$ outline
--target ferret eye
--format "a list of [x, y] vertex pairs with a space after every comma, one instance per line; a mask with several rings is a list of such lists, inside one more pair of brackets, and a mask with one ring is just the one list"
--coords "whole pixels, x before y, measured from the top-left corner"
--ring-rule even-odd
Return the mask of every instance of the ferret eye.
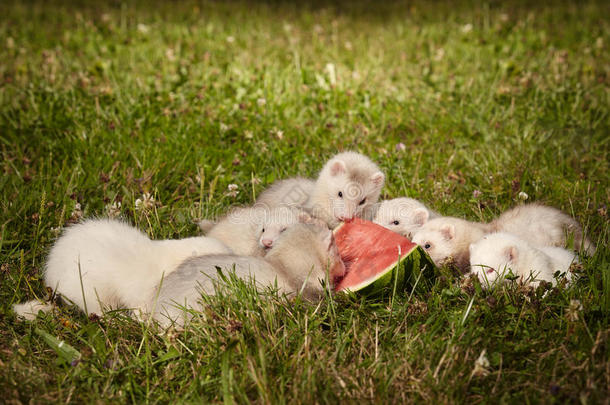
[[363, 205], [365, 203], [366, 199], [367, 198], [365, 198], [361, 200], [359, 204], [359, 205]]
[[431, 245], [430, 243], [426, 243], [424, 246], [425, 249], [430, 249]]
[[262, 233], [266, 232], [265, 231], [264, 227], [263, 229], [262, 227]]
[[397, 220], [396, 220], [391, 223], [394, 225], [398, 225], [401, 223]]
[[343, 193], [340, 191], [339, 190], [338, 195], [341, 199], [343, 197]]
[[281, 229], [280, 232], [281, 233], [283, 233], [287, 228], [285, 228], [285, 227]]

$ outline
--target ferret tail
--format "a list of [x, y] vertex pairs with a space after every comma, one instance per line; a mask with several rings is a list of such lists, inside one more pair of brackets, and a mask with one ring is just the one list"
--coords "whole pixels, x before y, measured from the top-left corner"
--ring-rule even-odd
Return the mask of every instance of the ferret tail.
[[13, 307], [14, 312], [19, 316], [24, 318], [28, 320], [34, 320], [40, 311], [45, 313], [49, 312], [53, 309], [53, 305], [42, 302], [38, 300], [32, 300], [27, 302], [19, 304], [15, 304]]
[[198, 224], [200, 229], [205, 233], [209, 232], [216, 224], [214, 221], [203, 219]]

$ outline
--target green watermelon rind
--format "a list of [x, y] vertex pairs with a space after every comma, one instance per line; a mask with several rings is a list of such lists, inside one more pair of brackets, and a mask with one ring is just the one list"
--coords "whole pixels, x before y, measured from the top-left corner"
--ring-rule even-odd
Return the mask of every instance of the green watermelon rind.
[[417, 292], [426, 289], [429, 280], [433, 278], [435, 274], [435, 268], [434, 264], [426, 252], [419, 246], [414, 246], [407, 254], [402, 256], [398, 261], [372, 278], [356, 286], [347, 287], [340, 291], [357, 293], [359, 295], [370, 296], [381, 295], [389, 290], [391, 292], [396, 285], [397, 292], [407, 288], [415, 288]]

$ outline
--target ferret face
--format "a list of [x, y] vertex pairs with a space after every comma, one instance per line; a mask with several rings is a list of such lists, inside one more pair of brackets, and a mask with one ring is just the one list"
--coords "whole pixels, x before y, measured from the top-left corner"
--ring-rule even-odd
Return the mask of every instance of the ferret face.
[[361, 217], [364, 210], [377, 202], [385, 177], [382, 172], [376, 171], [369, 173], [363, 170], [357, 173], [355, 170], [350, 170], [342, 160], [337, 159], [329, 163], [328, 176], [327, 193], [330, 212], [331, 216], [338, 221], [348, 221], [356, 217]]
[[424, 225], [423, 227], [414, 233], [412, 241], [423, 248], [428, 253], [435, 264], [439, 266], [443, 264], [443, 262], [455, 253], [454, 251], [455, 227], [451, 224], [445, 224], [438, 227], [432, 227]]
[[263, 222], [260, 226], [259, 237], [259, 243], [260, 247], [267, 249], [271, 248], [279, 236], [290, 226], [299, 223], [309, 223], [313, 218], [305, 212], [286, 207], [280, 207], [278, 208], [272, 209], [265, 213]]
[[414, 200], [405, 198], [398, 198], [396, 199], [383, 201], [380, 205], [373, 220], [376, 223], [384, 227], [410, 239], [413, 239], [413, 234], [425, 224], [429, 218], [429, 210]]
[[499, 234], [492, 234], [484, 237], [477, 242], [469, 246], [470, 255], [471, 273], [476, 275], [484, 288], [489, 288], [504, 279], [504, 276], [512, 269], [517, 270], [519, 251], [519, 247], [509, 238], [499, 237]]

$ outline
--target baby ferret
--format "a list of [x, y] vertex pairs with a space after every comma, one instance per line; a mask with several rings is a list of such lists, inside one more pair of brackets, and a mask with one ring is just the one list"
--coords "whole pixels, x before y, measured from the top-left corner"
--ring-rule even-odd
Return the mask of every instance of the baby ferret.
[[489, 230], [489, 225], [473, 222], [458, 218], [450, 217], [438, 217], [428, 221], [413, 234], [413, 242], [423, 247], [437, 266], [443, 265], [449, 259], [453, 259], [456, 266], [462, 271], [467, 271], [470, 264], [469, 251], [470, 244], [482, 238]]
[[259, 257], [232, 255], [209, 255], [192, 258], [181, 264], [177, 270], [164, 279], [151, 298], [150, 306], [153, 317], [165, 328], [175, 321], [180, 327], [190, 316], [183, 308], [196, 308], [202, 293], [207, 294], [215, 294], [215, 284], [218, 280], [218, 269], [225, 271], [234, 271], [236, 276], [247, 281], [255, 281], [258, 288], [265, 288], [277, 285], [279, 292], [289, 294], [301, 292], [306, 299], [314, 299], [320, 297], [324, 292], [321, 280], [326, 280], [331, 283], [337, 278], [343, 276], [345, 268], [337, 250], [332, 233], [328, 228], [309, 224], [297, 224], [287, 229], [263, 258]]
[[490, 224], [492, 230], [498, 232], [507, 232], [518, 236], [533, 245], [541, 247], [548, 246], [566, 247], [569, 236], [573, 237], [574, 247], [577, 251], [583, 248], [591, 256], [595, 251], [595, 246], [583, 233], [582, 228], [576, 220], [556, 208], [535, 203], [514, 207], [505, 212]]
[[287, 179], [276, 183], [262, 193], [257, 202], [270, 206], [287, 205], [292, 206], [296, 200], [298, 206], [304, 208], [314, 216], [324, 221], [329, 227], [334, 228], [341, 222], [350, 220], [355, 217], [363, 217], [378, 200], [380, 192], [385, 180], [385, 176], [376, 164], [367, 157], [359, 153], [353, 152], [343, 152], [332, 157], [322, 168], [316, 181], [302, 178]]
[[431, 210], [422, 203], [417, 200], [410, 198], [402, 197], [389, 200], [385, 200], [377, 203], [372, 221], [412, 240], [414, 233], [424, 225], [428, 220], [436, 218], [441, 215]]
[[[190, 257], [208, 254], [226, 254], [232, 251], [219, 240], [209, 237], [194, 237], [177, 240], [151, 240], [145, 233], [122, 221], [107, 219], [91, 219], [68, 227], [53, 245], [48, 256], [44, 274], [45, 284], [86, 312], [101, 314], [106, 307], [139, 309], [146, 303], [150, 292], [159, 282], [162, 276], [170, 274], [181, 262]], [[14, 306], [17, 313], [31, 319], [35, 317], [39, 309], [46, 311], [52, 308], [33, 301]]]
[[557, 284], [554, 275], [556, 271], [564, 272], [567, 279], [571, 279], [570, 267], [576, 258], [574, 253], [558, 247], [544, 247], [538, 248], [531, 245], [526, 241], [514, 235], [503, 232], [487, 234], [469, 247], [470, 257], [471, 273], [476, 275], [485, 289], [505, 280], [504, 275], [508, 274], [509, 269], [524, 282], [536, 287], [542, 280]]

